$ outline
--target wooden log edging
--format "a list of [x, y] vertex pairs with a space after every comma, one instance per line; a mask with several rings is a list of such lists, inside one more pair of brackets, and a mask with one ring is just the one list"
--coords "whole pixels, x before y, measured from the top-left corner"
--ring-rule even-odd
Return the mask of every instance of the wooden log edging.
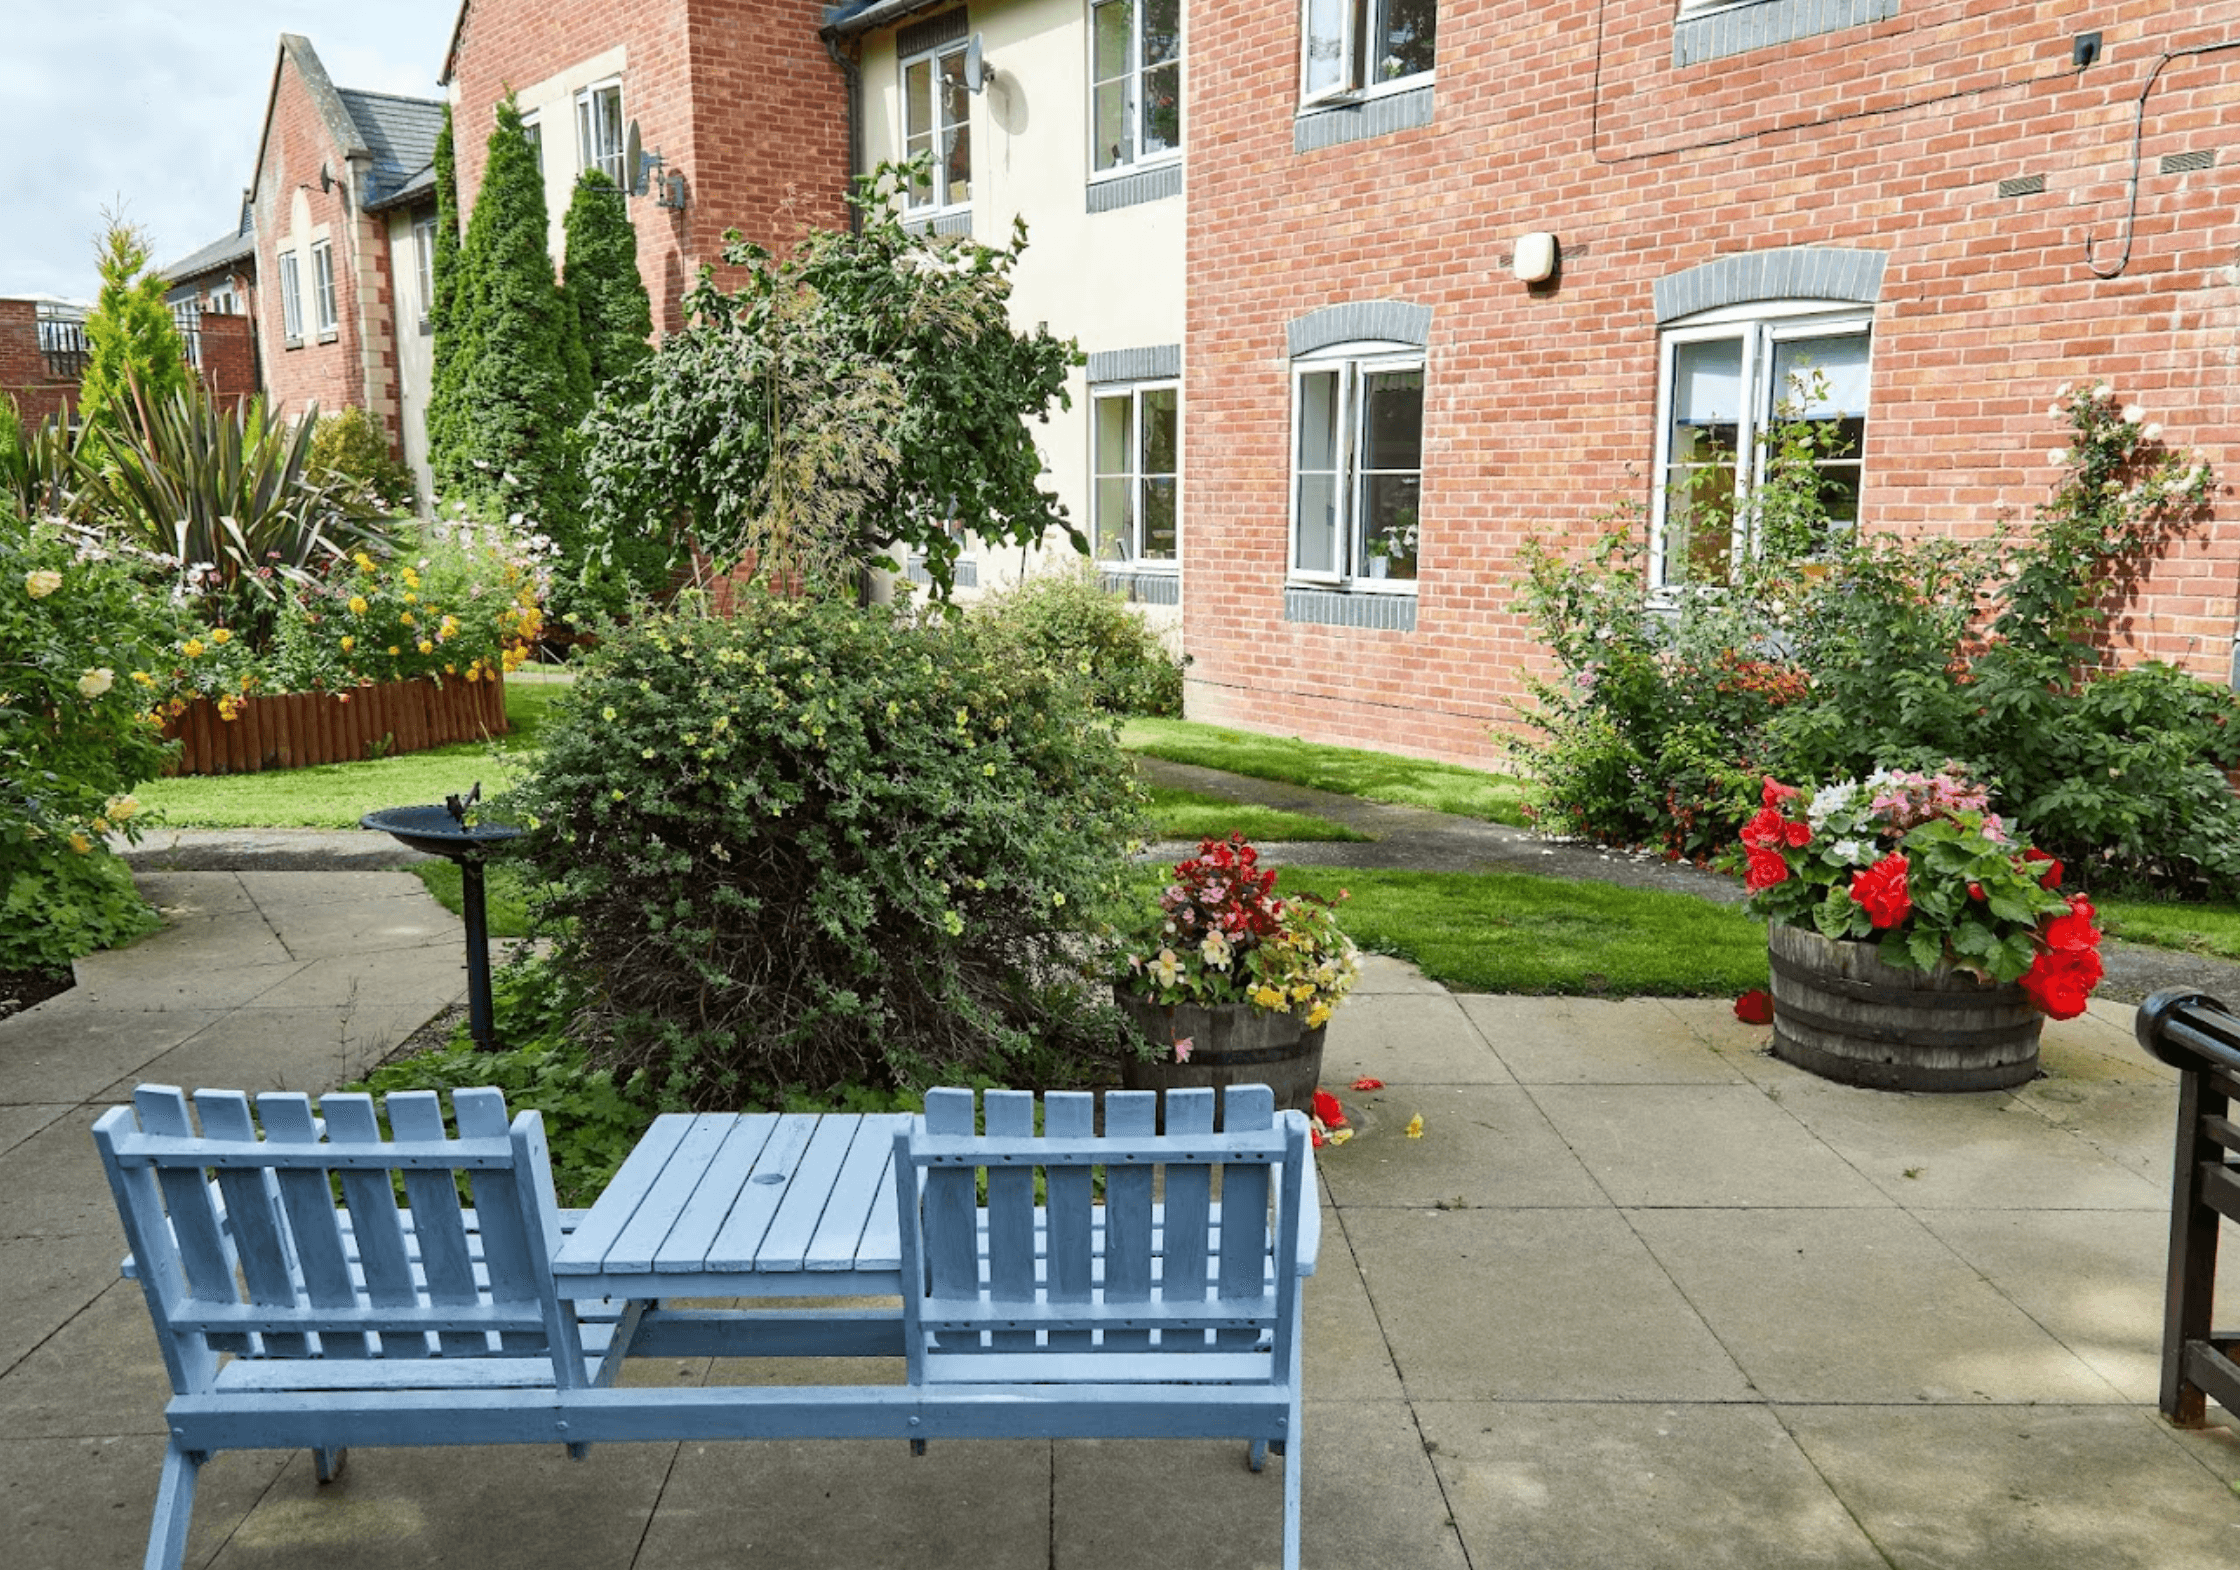
[[507, 732], [502, 677], [495, 674], [475, 683], [450, 678], [441, 686], [426, 678], [363, 686], [340, 693], [315, 692], [254, 696], [239, 700], [234, 719], [225, 720], [212, 700], [198, 698], [164, 724], [164, 737], [182, 744], [166, 775], [222, 775], [295, 768], [421, 751], [457, 742], [480, 740]]

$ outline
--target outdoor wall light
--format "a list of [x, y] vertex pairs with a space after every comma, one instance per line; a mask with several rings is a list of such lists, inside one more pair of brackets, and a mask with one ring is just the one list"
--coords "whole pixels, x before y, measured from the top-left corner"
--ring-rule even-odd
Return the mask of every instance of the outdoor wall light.
[[1553, 233], [1535, 232], [1521, 235], [1515, 242], [1511, 267], [1517, 280], [1529, 285], [1543, 283], [1553, 277], [1557, 264], [1557, 239]]

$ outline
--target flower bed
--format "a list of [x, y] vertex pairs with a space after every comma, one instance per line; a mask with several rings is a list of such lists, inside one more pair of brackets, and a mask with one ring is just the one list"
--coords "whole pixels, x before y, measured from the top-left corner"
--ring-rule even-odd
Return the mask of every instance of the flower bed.
[[163, 735], [182, 744], [166, 774], [223, 775], [292, 768], [404, 754], [507, 732], [502, 674], [495, 671], [480, 679], [438, 682], [427, 678], [364, 685], [344, 692], [305, 692], [186, 701], [166, 717]]

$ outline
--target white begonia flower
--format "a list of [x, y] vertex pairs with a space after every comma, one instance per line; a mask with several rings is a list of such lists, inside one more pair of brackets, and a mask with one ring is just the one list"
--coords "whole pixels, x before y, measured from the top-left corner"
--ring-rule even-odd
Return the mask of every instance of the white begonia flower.
[[1833, 843], [1830, 848], [1830, 853], [1835, 859], [1848, 864], [1858, 864], [1864, 859], [1862, 843], [1855, 839], [1843, 839]]
[[1845, 780], [1821, 787], [1813, 796], [1807, 807], [1807, 821], [1814, 831], [1818, 832], [1830, 816], [1851, 804], [1858, 791], [1857, 781]]
[[2073, 383], [2065, 382], [2055, 389], [2055, 396], [2058, 400], [2067, 398], [2073, 388]]

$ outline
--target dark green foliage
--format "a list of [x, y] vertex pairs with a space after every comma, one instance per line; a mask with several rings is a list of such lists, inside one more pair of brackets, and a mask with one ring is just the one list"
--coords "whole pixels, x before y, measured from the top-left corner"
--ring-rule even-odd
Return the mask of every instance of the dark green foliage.
[[386, 516], [413, 512], [417, 489], [410, 467], [393, 455], [386, 437], [363, 409], [354, 407], [317, 420], [305, 471], [309, 480], [332, 491], [342, 504], [359, 513]]
[[626, 199], [601, 170], [591, 168], [580, 177], [564, 221], [565, 243], [564, 288], [575, 306], [594, 391], [641, 364], [653, 353], [651, 303], [638, 267], [635, 231], [628, 215]]
[[451, 332], [450, 382], [441, 415], [443, 471], [437, 477], [446, 499], [494, 505], [506, 513], [523, 512], [561, 547], [564, 561], [573, 561], [578, 540], [580, 487], [577, 426], [590, 400], [588, 365], [569, 303], [558, 287], [547, 245], [548, 228], [542, 177], [511, 98], [499, 103], [480, 192], [466, 234], [445, 315]]
[[1082, 1055], [1111, 1049], [1116, 1016], [1085, 1006], [1079, 987], [1101, 901], [1116, 884], [1137, 809], [1129, 764], [1074, 682], [993, 647], [973, 624], [913, 624], [887, 608], [749, 594], [730, 621], [648, 617], [602, 644], [555, 715], [539, 767], [511, 803], [532, 830], [523, 843], [557, 937], [554, 962], [598, 985], [586, 1022], [604, 1039], [593, 1056], [625, 1073], [644, 1069], [662, 1096], [709, 1108], [854, 1082], [892, 1089], [983, 1073], [1009, 1084], [1049, 1084], [1080, 1076]]
[[95, 249], [102, 286], [84, 327], [90, 357], [79, 390], [79, 416], [85, 424], [105, 431], [129, 422], [135, 396], [156, 402], [185, 391], [189, 380], [183, 342], [165, 300], [166, 286], [161, 276], [150, 269], [151, 250], [144, 232], [114, 217]]
[[158, 928], [161, 921], [136, 890], [129, 867], [103, 846], [81, 855], [56, 842], [0, 855], [7, 876], [0, 888], [0, 970], [60, 970], [89, 953], [121, 945]]
[[857, 182], [858, 231], [810, 233], [784, 262], [733, 236], [724, 260], [746, 272], [737, 294], [723, 294], [705, 273], [686, 303], [691, 326], [665, 339], [650, 361], [612, 386], [589, 424], [588, 516], [610, 562], [646, 589], [695, 542], [722, 563], [756, 552], [764, 569], [837, 585], [901, 545], [923, 553], [938, 596], [946, 598], [963, 529], [991, 543], [1032, 543], [1059, 526], [1086, 555], [1086, 544], [1039, 482], [1042, 463], [1025, 421], [1046, 418], [1079, 351], [1043, 332], [1016, 334], [1006, 313], [1012, 274], [1025, 245], [1023, 224], [1002, 250], [905, 230], [892, 202], [901, 174], [891, 168]]
[[437, 208], [431, 269], [431, 387], [426, 423], [431, 472], [438, 493], [452, 492], [467, 461], [457, 453], [456, 417], [461, 376], [472, 355], [457, 308], [461, 246], [452, 115], [447, 104], [436, 144], [434, 165]]
[[77, 443], [63, 418], [51, 416], [28, 428], [23, 425], [13, 398], [0, 392], [0, 519], [65, 515], [82, 480]]
[[1040, 574], [985, 602], [980, 612], [991, 624], [991, 635], [1015, 647], [1023, 659], [1078, 673], [1086, 681], [1097, 707], [1112, 713], [1178, 718], [1182, 711], [1183, 665], [1142, 617], [1129, 609], [1123, 597], [1102, 587], [1094, 566], [1084, 565]]

